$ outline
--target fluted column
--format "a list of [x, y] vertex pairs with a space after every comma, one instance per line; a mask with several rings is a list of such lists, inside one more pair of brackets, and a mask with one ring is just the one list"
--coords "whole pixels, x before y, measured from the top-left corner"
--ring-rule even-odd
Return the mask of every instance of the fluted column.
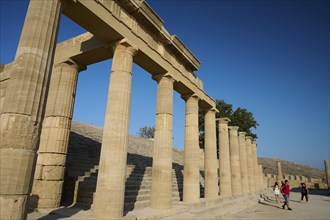
[[241, 192], [241, 183], [240, 164], [239, 150], [238, 143], [238, 131], [239, 127], [235, 126], [229, 126], [229, 141], [230, 157], [231, 177], [231, 182], [232, 194], [240, 194]]
[[102, 142], [96, 191], [94, 195], [93, 212], [96, 219], [117, 219], [123, 216], [127, 158], [128, 134], [130, 111], [130, 104], [132, 84], [132, 71], [133, 57], [137, 50], [123, 39], [117, 46], [115, 50], [112, 65], [112, 72], [110, 77], [110, 81], [107, 105]]
[[173, 85], [174, 81], [171, 77], [162, 75], [155, 78], [158, 83], [157, 101], [156, 114], [156, 121], [154, 141], [153, 156], [152, 177], [151, 196], [151, 200], [150, 204], [151, 208], [160, 209], [170, 209], [172, 206], [172, 129], [173, 107]]
[[259, 184], [259, 191], [265, 190], [264, 189], [264, 179], [263, 168], [261, 164], [258, 164], [258, 172], [259, 182], [258, 180]]
[[241, 189], [243, 193], [248, 193], [249, 191], [249, 184], [248, 171], [247, 152], [245, 138], [246, 132], [238, 132], [239, 155], [240, 155], [240, 164], [241, 182]]
[[281, 161], [279, 160], [277, 160], [276, 163], [277, 177], [277, 181], [280, 185], [281, 180], [282, 182], [283, 177], [281, 165]]
[[229, 147], [228, 121], [229, 122], [230, 122], [230, 118], [220, 118], [219, 120], [218, 118], [219, 128], [219, 155], [220, 185], [220, 194], [221, 196], [225, 196], [232, 195], [231, 180], [230, 158]]
[[199, 167], [197, 162], [198, 160], [199, 140], [198, 125], [198, 104], [199, 98], [193, 95], [189, 95], [187, 96], [183, 96], [186, 102], [185, 129], [185, 135], [184, 158], [183, 193], [183, 202], [193, 203], [198, 202], [200, 198], [199, 173]]
[[216, 112], [215, 109], [210, 109], [206, 111], [205, 118], [205, 138], [204, 136], [205, 144], [205, 154], [204, 158], [205, 170], [205, 181], [204, 190], [205, 198], [208, 199], [214, 199], [218, 197], [219, 188], [218, 187], [218, 168], [217, 157], [216, 134], [216, 127], [215, 116]]
[[329, 160], [324, 160], [325, 170], [326, 179], [327, 183], [327, 187], [330, 189], [330, 171], [329, 164]]
[[36, 153], [38, 147], [41, 124], [43, 117], [51, 70], [57, 35], [61, 4], [61, 0], [45, 1], [31, 0], [28, 9], [13, 66], [10, 70], [11, 74], [7, 85], [6, 92], [0, 119], [0, 174], [0, 219], [21, 219], [26, 218], [26, 202], [31, 190], [33, 174], [34, 174]]
[[248, 171], [249, 187], [249, 191], [251, 192], [255, 192], [255, 186], [254, 169], [252, 155], [253, 155], [252, 150], [251, 142], [251, 138], [250, 136], [246, 136], [246, 145], [247, 153]]
[[256, 141], [251, 141], [252, 158], [253, 165], [254, 181], [256, 191], [259, 191], [260, 186], [259, 185], [259, 172], [257, 156], [257, 146]]
[[74, 104], [78, 74], [78, 71], [86, 68], [70, 60], [69, 61], [56, 65], [53, 70], [50, 85], [46, 108], [45, 117], [43, 123], [41, 134], [36, 168], [30, 200], [30, 206], [33, 208], [55, 208], [60, 206], [61, 197], [67, 151]]

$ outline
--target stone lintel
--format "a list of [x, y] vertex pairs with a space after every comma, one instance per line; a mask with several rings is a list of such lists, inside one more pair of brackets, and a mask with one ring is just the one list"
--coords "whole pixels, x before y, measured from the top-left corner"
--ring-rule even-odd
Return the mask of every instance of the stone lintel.
[[59, 43], [57, 44], [56, 48], [56, 52], [54, 58], [54, 65], [60, 63], [65, 62], [70, 59], [74, 60], [76, 62], [80, 63], [85, 66], [106, 60], [112, 58], [115, 46], [118, 44], [118, 41], [114, 41], [106, 43], [104, 41], [100, 40], [93, 35], [89, 32], [85, 33], [77, 36]]

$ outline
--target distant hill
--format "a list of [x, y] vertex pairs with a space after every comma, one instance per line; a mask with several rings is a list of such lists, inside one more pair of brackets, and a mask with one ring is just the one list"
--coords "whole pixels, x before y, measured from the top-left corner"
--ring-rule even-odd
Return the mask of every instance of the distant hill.
[[[70, 139], [70, 145], [86, 145], [95, 147], [95, 151], [98, 151], [102, 141], [103, 128], [101, 127], [73, 121], [72, 124]], [[323, 170], [311, 167], [307, 165], [301, 165], [288, 161], [281, 160], [282, 164], [282, 173], [284, 174], [304, 176], [308, 177], [317, 178], [325, 178], [325, 174]], [[134, 154], [152, 158], [153, 140], [141, 138], [133, 135], [129, 135], [129, 139], [128, 154]], [[258, 157], [258, 162], [262, 165], [264, 169], [264, 173], [269, 174], [276, 174], [276, 158], [264, 158]], [[183, 164], [183, 151], [178, 149], [173, 149], [173, 163]], [[89, 142], [87, 145], [83, 142]]]
[[[281, 160], [282, 172], [285, 176], [285, 174], [292, 175], [296, 175], [315, 178], [325, 178], [325, 171], [317, 168], [314, 168], [308, 165], [302, 165], [294, 163], [289, 161]], [[276, 160], [278, 159], [270, 158], [264, 158], [258, 157], [258, 162], [263, 165], [264, 171], [264, 173], [272, 174], [276, 174]]]

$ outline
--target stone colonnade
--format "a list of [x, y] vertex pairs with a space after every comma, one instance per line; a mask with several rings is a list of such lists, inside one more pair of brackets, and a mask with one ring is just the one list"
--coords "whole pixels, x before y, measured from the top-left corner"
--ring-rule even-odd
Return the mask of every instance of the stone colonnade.
[[263, 176], [264, 176], [262, 166], [257, 164], [257, 158], [256, 141], [251, 141], [251, 136], [245, 136], [246, 132], [238, 132], [239, 127], [235, 126], [227, 126], [231, 119], [227, 118], [221, 118], [217, 119], [219, 127], [219, 174], [220, 184], [219, 191], [221, 196], [228, 196], [243, 193], [262, 191], [265, 187]]
[[[171, 39], [172, 48], [182, 47], [177, 51], [170, 53], [164, 48], [159, 50], [145, 48], [153, 46], [155, 42], [137, 47], [137, 39], [151, 39], [151, 37], [127, 38], [123, 35], [120, 41], [116, 32], [116, 43], [112, 52], [107, 48], [108, 54], [113, 53], [113, 58], [108, 95], [96, 191], [94, 195], [93, 210], [95, 219], [117, 219], [123, 217], [128, 139], [128, 131], [130, 116], [130, 103], [132, 84], [132, 65], [136, 55], [142, 66], [151, 71], [149, 63], [143, 63], [150, 56], [140, 57], [148, 53], [153, 54], [155, 50], [162, 55], [154, 55], [153, 66], [156, 70], [152, 74], [158, 84], [156, 118], [156, 127], [153, 158], [151, 197], [150, 207], [157, 209], [170, 209], [172, 205], [171, 191], [172, 165], [172, 138], [173, 92], [176, 84], [181, 83], [178, 89], [186, 103], [185, 124], [183, 201], [189, 203], [200, 202], [199, 175], [199, 168], [196, 162], [199, 146], [198, 119], [198, 110], [202, 109], [205, 114], [205, 195], [206, 199], [216, 199], [220, 191], [221, 196], [257, 191], [257, 168], [256, 153], [251, 146], [251, 139], [241, 132], [238, 138], [237, 127], [230, 127], [230, 137], [228, 130], [229, 119], [219, 118], [220, 172], [220, 189], [218, 185], [217, 167], [215, 103], [203, 90], [201, 81], [191, 73], [199, 67], [199, 61], [183, 47], [176, 37], [164, 36], [168, 32], [164, 31], [160, 35], [166, 40]], [[77, 57], [53, 65], [58, 24], [61, 10], [61, 0], [43, 1], [31, 0], [14, 63], [11, 69], [1, 116], [1, 174], [0, 200], [1, 212], [1, 219], [24, 219], [26, 215], [26, 203], [32, 187], [32, 202], [40, 208], [51, 208], [58, 207], [60, 203], [68, 144], [78, 72], [87, 66], [77, 61]], [[72, 7], [90, 7], [86, 2], [78, 0], [81, 4], [66, 4], [66, 13], [80, 10], [68, 10]], [[137, 26], [113, 22], [114, 29], [133, 28]], [[186, 60], [177, 65], [178, 59], [174, 54], [183, 53]], [[86, 24], [81, 21], [86, 29], [92, 29], [98, 25], [90, 25], [90, 20]], [[85, 11], [100, 11], [98, 5]], [[241, 180], [249, 181], [248, 192], [246, 186]], [[124, 22], [130, 21], [134, 18], [129, 15]], [[37, 161], [36, 154], [40, 138], [40, 142]], [[155, 60], [163, 64], [158, 67]], [[141, 28], [138, 33], [144, 33]], [[169, 67], [168, 62], [174, 62]], [[33, 187], [31, 185], [34, 173]], [[51, 69], [53, 71], [50, 82]], [[100, 39], [105, 37], [100, 34]], [[110, 4], [116, 4], [113, 0]]]

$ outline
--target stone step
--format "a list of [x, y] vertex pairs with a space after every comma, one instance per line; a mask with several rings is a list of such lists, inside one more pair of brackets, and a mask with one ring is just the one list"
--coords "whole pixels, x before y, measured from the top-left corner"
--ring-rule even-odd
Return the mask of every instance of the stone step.
[[[150, 195], [141, 195], [136, 196], [129, 196], [125, 197], [125, 209], [132, 207], [135, 208], [139, 208], [148, 207], [150, 203]], [[81, 197], [77, 198], [77, 202], [78, 204], [89, 205], [87, 206], [92, 205], [93, 199], [93, 197], [87, 197], [79, 196]], [[176, 201], [174, 202], [180, 201], [180, 197], [177, 195], [172, 195], [172, 201]]]
[[[125, 196], [125, 203], [135, 202], [140, 201], [150, 201], [151, 196], [149, 195], [140, 195], [136, 196]], [[178, 195], [173, 196], [172, 194], [172, 199], [179, 200], [180, 200], [180, 199], [179, 195]]]
[[[150, 190], [137, 190], [139, 191], [131, 190], [126, 190], [125, 192], [125, 196], [128, 195], [144, 195], [149, 194], [150, 196], [151, 192], [151, 188]], [[176, 196], [180, 194], [178, 190], [176, 189], [172, 189], [172, 196]]]

